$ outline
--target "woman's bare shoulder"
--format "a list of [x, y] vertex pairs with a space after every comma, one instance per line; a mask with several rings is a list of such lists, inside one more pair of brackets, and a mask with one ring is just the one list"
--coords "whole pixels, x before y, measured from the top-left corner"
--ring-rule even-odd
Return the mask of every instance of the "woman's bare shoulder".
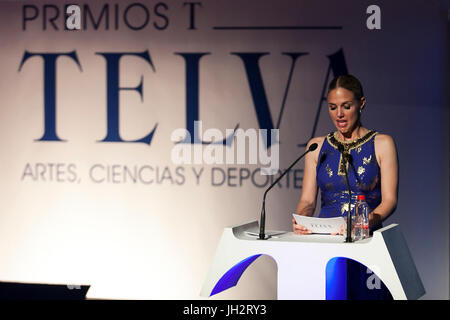
[[395, 147], [395, 143], [393, 138], [389, 135], [387, 134], [383, 134], [380, 133], [376, 134], [374, 142], [375, 142], [375, 144], [383, 148]]
[[314, 143], [317, 143], [319, 146], [320, 147], [325, 139], [327, 137], [325, 136], [321, 137], [315, 137], [310, 140], [309, 140], [307, 145], [309, 146]]
[[382, 163], [383, 159], [395, 159], [397, 156], [397, 152], [395, 142], [393, 138], [390, 135], [386, 134], [377, 134], [375, 137], [374, 144], [375, 148], [375, 152], [377, 156], [377, 160], [379, 164]]
[[309, 158], [316, 163], [317, 163], [319, 154], [323, 143], [326, 136], [321, 136], [323, 137], [315, 137], [309, 140], [307, 144], [307, 148], [309, 148], [310, 145], [314, 143], [317, 143], [318, 146], [317, 147], [314, 151], [310, 152], [310, 153], [309, 157], [307, 154], [307, 158]]
[[321, 147], [323, 143], [325, 138], [326, 138], [326, 136], [322, 136], [320, 137], [315, 137], [309, 140], [307, 144], [307, 146], [308, 148], [311, 144], [316, 143], [318, 144], [318, 148], [315, 150], [320, 150]]

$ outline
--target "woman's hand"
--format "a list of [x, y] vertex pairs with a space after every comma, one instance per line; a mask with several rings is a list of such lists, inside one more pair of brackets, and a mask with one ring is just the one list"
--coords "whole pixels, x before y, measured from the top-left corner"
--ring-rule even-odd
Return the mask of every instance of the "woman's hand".
[[303, 226], [299, 224], [297, 224], [294, 218], [292, 218], [293, 228], [293, 232], [296, 234], [301, 235], [310, 234], [312, 233], [311, 230], [310, 230]]

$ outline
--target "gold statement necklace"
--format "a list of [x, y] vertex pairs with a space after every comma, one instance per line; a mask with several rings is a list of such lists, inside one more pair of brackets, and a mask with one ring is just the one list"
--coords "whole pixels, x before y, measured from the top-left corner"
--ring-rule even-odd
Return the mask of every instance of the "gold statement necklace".
[[[356, 149], [356, 152], [360, 153], [362, 144], [363, 144], [373, 137], [377, 132], [373, 130], [369, 130], [366, 134], [361, 137], [360, 133], [357, 138], [349, 141], [341, 140], [337, 133], [339, 132], [330, 133], [327, 137], [329, 144], [333, 146], [335, 149], [339, 149], [339, 145], [343, 146], [344, 152], [349, 153], [352, 149]], [[342, 158], [342, 154], [341, 153], [340, 158], [338, 171], [338, 175], [345, 176], [344, 162]], [[346, 165], [348, 171], [348, 161]], [[358, 132], [359, 133], [359, 129]]]

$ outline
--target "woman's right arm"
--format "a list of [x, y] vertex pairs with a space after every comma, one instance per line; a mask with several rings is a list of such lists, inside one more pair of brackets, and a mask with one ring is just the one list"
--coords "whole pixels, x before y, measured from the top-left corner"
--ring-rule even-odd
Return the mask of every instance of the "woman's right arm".
[[[313, 216], [316, 206], [317, 191], [316, 172], [316, 167], [318, 156], [321, 146], [323, 142], [323, 137], [311, 139], [308, 143], [306, 149], [313, 143], [317, 143], [319, 147], [315, 150], [306, 154], [305, 159], [305, 163], [301, 197], [299, 203], [297, 207], [296, 213], [300, 215]], [[294, 233], [299, 234], [307, 234], [312, 232], [304, 227], [295, 223], [295, 219], [293, 219], [293, 229]]]

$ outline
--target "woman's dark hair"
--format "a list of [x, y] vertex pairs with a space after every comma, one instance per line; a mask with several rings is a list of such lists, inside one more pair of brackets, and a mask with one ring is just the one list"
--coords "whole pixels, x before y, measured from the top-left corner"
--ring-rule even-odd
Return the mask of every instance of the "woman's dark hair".
[[364, 95], [362, 86], [359, 80], [355, 77], [352, 75], [349, 74], [345, 75], [341, 75], [334, 78], [329, 85], [328, 94], [333, 90], [340, 87], [348, 90], [354, 93], [355, 99], [360, 100]]

